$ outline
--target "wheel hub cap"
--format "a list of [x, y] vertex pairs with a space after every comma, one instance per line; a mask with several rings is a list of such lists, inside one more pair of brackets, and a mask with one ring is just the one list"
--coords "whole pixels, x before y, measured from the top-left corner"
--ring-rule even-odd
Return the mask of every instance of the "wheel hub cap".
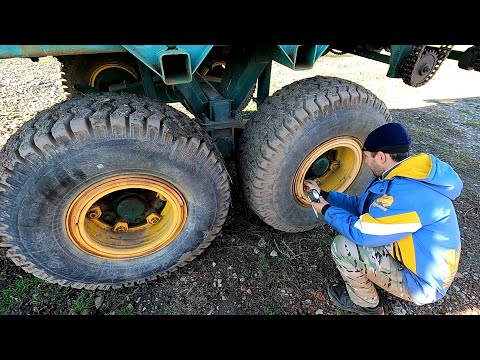
[[294, 177], [293, 184], [293, 191], [296, 201], [305, 206], [311, 206], [303, 189], [303, 183], [305, 179], [311, 179], [317, 182], [322, 190], [328, 191], [333, 190], [341, 192], [346, 191], [356, 178], [360, 171], [362, 165], [363, 155], [360, 141], [355, 138], [345, 136], [331, 139], [319, 145], [307, 155], [298, 168]]
[[187, 216], [187, 206], [182, 194], [171, 183], [155, 177], [138, 175], [140, 176], [116, 176], [93, 184], [86, 189], [73, 200], [65, 216], [66, 227], [69, 238], [81, 250], [98, 257], [110, 259], [130, 259], [145, 256], [165, 247], [175, 239], [184, 227]]

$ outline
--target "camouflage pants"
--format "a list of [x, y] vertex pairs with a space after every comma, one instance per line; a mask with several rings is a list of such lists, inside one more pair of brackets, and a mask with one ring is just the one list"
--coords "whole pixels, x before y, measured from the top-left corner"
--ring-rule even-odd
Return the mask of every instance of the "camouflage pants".
[[407, 289], [403, 286], [402, 271], [401, 272], [402, 265], [388, 253], [384, 246], [378, 247], [366, 247], [358, 245], [354, 243], [342, 235], [337, 235], [334, 239], [331, 246], [331, 252], [335, 263], [346, 285], [351, 300], [356, 304], [363, 307], [374, 307], [379, 304], [379, 299], [375, 284], [392, 294], [407, 301], [412, 301]]

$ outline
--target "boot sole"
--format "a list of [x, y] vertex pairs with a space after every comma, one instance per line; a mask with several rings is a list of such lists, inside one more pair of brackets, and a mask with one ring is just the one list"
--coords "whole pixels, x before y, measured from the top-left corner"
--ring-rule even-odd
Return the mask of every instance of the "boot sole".
[[370, 313], [362, 312], [354, 308], [352, 308], [345, 306], [336, 300], [336, 299], [331, 293], [331, 288], [329, 285], [327, 288], [327, 292], [331, 301], [337, 306], [343, 310], [349, 312], [353, 312], [360, 315], [383, 315], [385, 314], [383, 309], [382, 308], [382, 313], [377, 314], [375, 313]]

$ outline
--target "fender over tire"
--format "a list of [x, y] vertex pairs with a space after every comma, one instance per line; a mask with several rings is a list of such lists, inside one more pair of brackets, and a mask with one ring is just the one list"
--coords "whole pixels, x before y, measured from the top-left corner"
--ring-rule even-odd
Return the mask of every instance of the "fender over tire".
[[[0, 245], [7, 248], [7, 257], [26, 271], [49, 282], [71, 287], [90, 289], [128, 286], [165, 276], [191, 261], [208, 247], [220, 231], [227, 215], [230, 203], [230, 188], [229, 177], [222, 157], [206, 132], [184, 114], [169, 106], [131, 94], [108, 93], [73, 97], [42, 112], [25, 124], [10, 138], [0, 156]], [[169, 215], [151, 222], [142, 209], [137, 221], [143, 223], [142, 227], [132, 229], [143, 235], [137, 237], [133, 231], [124, 239], [117, 233], [111, 232], [105, 224], [95, 227], [92, 219], [83, 219], [84, 228], [70, 215], [75, 207], [89, 206], [87, 194], [94, 193], [100, 198], [102, 186], [113, 194], [113, 190], [124, 189], [131, 182], [133, 191], [141, 187], [164, 190]], [[124, 217], [130, 216], [144, 204], [131, 197], [126, 201], [115, 204]], [[149, 230], [159, 220], [164, 221], [163, 230]], [[169, 235], [168, 241], [159, 242], [157, 234]], [[94, 231], [109, 235], [100, 237]]]
[[337, 154], [338, 158], [325, 174], [318, 177], [319, 181], [324, 181], [328, 189], [319, 185], [326, 191], [335, 190], [355, 194], [360, 193], [372, 176], [371, 171], [362, 162], [361, 145], [371, 130], [391, 120], [391, 115], [384, 103], [368, 90], [358, 84], [342, 79], [331, 77], [318, 76], [297, 81], [277, 91], [262, 104], [254, 117], [247, 124], [240, 140], [239, 161], [241, 183], [248, 205], [264, 222], [276, 229], [288, 232], [300, 232], [310, 230], [323, 224], [323, 220], [317, 219], [308, 202], [301, 194], [307, 168], [316, 160], [328, 152]]

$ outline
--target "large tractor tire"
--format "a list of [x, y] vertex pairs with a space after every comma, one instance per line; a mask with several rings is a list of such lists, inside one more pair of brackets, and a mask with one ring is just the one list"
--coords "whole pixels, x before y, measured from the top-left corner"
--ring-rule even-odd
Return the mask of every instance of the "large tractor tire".
[[131, 53], [112, 53], [108, 54], [96, 54], [80, 55], [73, 57], [71, 63], [63, 64], [62, 72], [63, 72], [64, 91], [69, 95], [77, 95], [83, 92], [76, 88], [80, 85], [90, 87], [100, 91], [108, 92], [111, 85], [120, 84], [124, 81], [129, 82], [133, 82], [141, 78], [138, 67], [138, 61]]
[[220, 231], [227, 215], [231, 199], [229, 177], [221, 155], [204, 130], [184, 114], [166, 105], [131, 94], [111, 93], [73, 97], [42, 112], [23, 126], [7, 143], [0, 155], [0, 245], [7, 248], [6, 256], [26, 271], [49, 282], [71, 287], [90, 289], [129, 286], [164, 276], [189, 262], [204, 251]]
[[332, 190], [355, 194], [360, 193], [372, 176], [371, 171], [363, 165], [362, 144], [369, 132], [375, 128], [391, 120], [391, 116], [384, 103], [368, 90], [357, 84], [338, 78], [317, 76], [295, 82], [277, 91], [261, 105], [256, 115], [247, 124], [240, 140], [239, 159], [240, 177], [248, 205], [264, 222], [276, 229], [287, 232], [300, 232], [310, 230], [321, 225], [324, 221], [317, 219], [303, 189], [303, 182], [305, 178], [313, 179], [326, 191]]

